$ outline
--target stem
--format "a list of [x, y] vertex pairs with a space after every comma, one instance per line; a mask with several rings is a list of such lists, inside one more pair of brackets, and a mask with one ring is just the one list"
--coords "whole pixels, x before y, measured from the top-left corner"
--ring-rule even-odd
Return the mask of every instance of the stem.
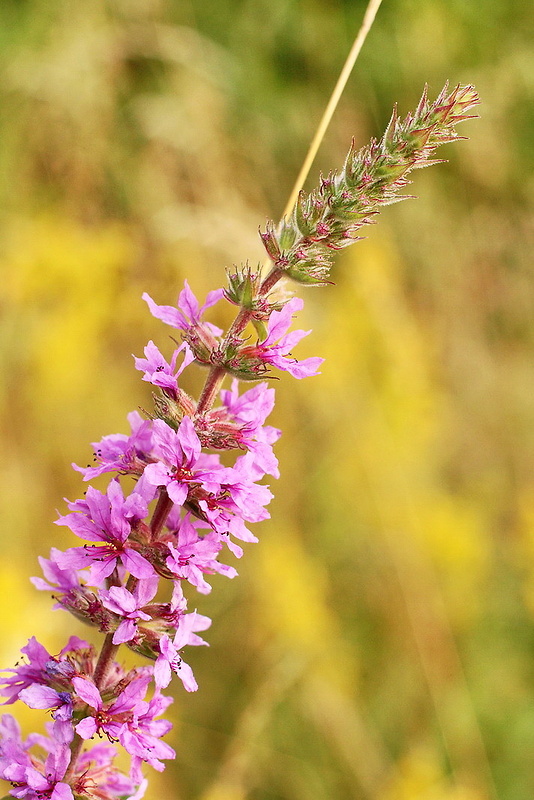
[[93, 676], [93, 680], [99, 691], [102, 686], [105, 679], [108, 668], [116, 653], [120, 645], [113, 644], [113, 633], [107, 633], [95, 669]]
[[84, 741], [76, 732], [70, 746], [71, 756], [70, 762], [63, 778], [63, 782], [69, 785], [73, 777], [75, 765], [78, 757], [79, 757]]
[[[113, 632], [106, 634], [103, 645], [98, 658], [93, 675], [93, 680], [98, 690], [102, 690], [108, 670], [120, 646], [113, 643]], [[151, 537], [153, 541], [161, 530], [172, 508], [173, 504], [168, 495], [165, 488], [162, 488], [150, 523]], [[73, 776], [76, 763], [82, 749], [84, 741], [76, 732], [70, 747], [71, 753], [71, 759], [63, 780], [66, 784], [70, 782]], [[125, 587], [128, 591], [133, 592], [138, 582], [138, 578], [130, 574]]]
[[[105, 638], [95, 669], [93, 676], [93, 680], [97, 688], [100, 690], [106, 675], [108, 668], [120, 645], [113, 644], [113, 633], [108, 633]], [[73, 775], [77, 759], [79, 757], [84, 741], [80, 735], [76, 733], [70, 747], [71, 755], [69, 766], [63, 779], [64, 783], [69, 783]]]
[[[106, 635], [93, 675], [93, 680], [98, 690], [100, 690], [104, 684], [108, 669], [116, 654], [120, 646], [113, 643], [114, 632], [106, 634]], [[125, 588], [132, 593], [138, 582], [138, 578], [130, 574]], [[158, 510], [159, 502], [158, 503], [153, 518]]]
[[[382, 0], [369, 0], [362, 23], [351, 48], [313, 138], [282, 215], [282, 219], [291, 213], [332, 118], [363, 45], [372, 26]], [[202, 413], [210, 409], [214, 402], [226, 374], [222, 367], [213, 367], [210, 371], [200, 397], [197, 407], [197, 413]], [[227, 335], [227, 342], [231, 335], [238, 335], [246, 327], [251, 315], [247, 309], [241, 309]], [[261, 288], [261, 293], [266, 294], [282, 276], [282, 272], [274, 268], [266, 277]], [[267, 259], [264, 264], [264, 268], [270, 264], [272, 260]]]
[[270, 272], [263, 281], [260, 290], [260, 294], [264, 295], [268, 293], [274, 286], [284, 275], [284, 271], [277, 268], [274, 266]]
[[197, 406], [197, 413], [202, 413], [209, 410], [213, 404], [226, 374], [224, 368], [217, 366], [211, 368], [207, 378], [199, 400]]
[[335, 86], [316, 131], [283, 213], [283, 217], [289, 215], [293, 209], [299, 193], [304, 183], [341, 97], [356, 61], [374, 21], [377, 12], [383, 0], [369, 0], [362, 23]]
[[[209, 410], [213, 404], [224, 379], [226, 372], [223, 367], [216, 366], [211, 368], [207, 378], [199, 400], [197, 406], [197, 413], [202, 413]], [[232, 338], [238, 336], [245, 328], [252, 316], [252, 311], [246, 308], [241, 309], [228, 331], [223, 348], [227, 345]], [[260, 295], [266, 295], [273, 287], [284, 275], [284, 271], [274, 267], [262, 282], [259, 292]]]
[[[303, 184], [306, 178], [358, 56], [368, 34], [382, 0], [369, 0], [362, 24], [347, 58], [320, 122], [283, 213], [282, 218], [291, 213]], [[214, 366], [210, 370], [197, 405], [197, 413], [202, 413], [210, 409], [214, 402], [226, 374], [224, 367]], [[107, 671], [120, 645], [113, 645], [113, 633], [107, 633], [95, 669], [93, 680], [98, 689], [103, 685]], [[162, 488], [150, 525], [152, 542], [157, 538], [173, 505], [165, 489]], [[226, 342], [241, 333], [251, 319], [252, 313], [249, 309], [242, 308], [227, 333]], [[67, 783], [72, 779], [76, 762], [82, 748], [84, 740], [76, 733], [70, 747], [71, 759], [63, 780]], [[266, 295], [285, 274], [274, 266], [261, 284], [260, 295]], [[136, 578], [130, 575], [125, 588], [132, 592], [137, 582]]]
[[173, 504], [167, 493], [166, 489], [162, 486], [156, 507], [154, 511], [150, 526], [151, 534], [151, 540], [154, 541], [158, 536], [172, 508]]

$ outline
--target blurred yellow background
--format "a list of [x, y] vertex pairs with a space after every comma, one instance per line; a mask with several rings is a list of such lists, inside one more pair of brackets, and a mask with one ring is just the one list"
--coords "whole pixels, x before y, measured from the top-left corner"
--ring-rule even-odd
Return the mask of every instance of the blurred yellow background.
[[[178, 756], [162, 776], [151, 771], [147, 800], [529, 800], [534, 794], [534, 273], [532, 261], [534, 173], [534, 5], [521, 0], [385, 0], [310, 177], [341, 165], [353, 135], [361, 145], [384, 129], [395, 101], [402, 115], [414, 107], [426, 82], [433, 98], [446, 81], [476, 84], [482, 98], [480, 117], [459, 129], [469, 140], [449, 145], [438, 154], [449, 162], [414, 175], [414, 199], [385, 210], [365, 240], [338, 257], [332, 287], [302, 291], [307, 302], [300, 327], [315, 329], [297, 354], [325, 356], [322, 376], [300, 383], [282, 375], [273, 422], [285, 431], [277, 449], [282, 471], [269, 521], [259, 526], [260, 544], [248, 547], [235, 582], [216, 575], [210, 597], [190, 594], [190, 607], [214, 617], [207, 647], [189, 653], [201, 691], [191, 696], [176, 685], [171, 742]], [[150, 317], [140, 295], [147, 290], [159, 304], [172, 304], [186, 276], [198, 296], [225, 283], [224, 267], [264, 258], [257, 227], [280, 215], [318, 120], [362, 18], [364, 3], [359, 0], [4, 0], [0, 5], [1, 387], [3, 556], [0, 562], [0, 666], [10, 666], [33, 634], [55, 653], [70, 632], [98, 640], [31, 587], [27, 576], [39, 574], [37, 555], [74, 544], [71, 533], [52, 524], [66, 497], [76, 499], [85, 486], [69, 464], [89, 462], [92, 442], [107, 433], [127, 432], [126, 413], [150, 405], [150, 392], [132, 365], [149, 337], [165, 346], [170, 331]], [[37, 713], [19, 709], [28, 732]], [[200, 385], [200, 371], [188, 386], [194, 392]]]

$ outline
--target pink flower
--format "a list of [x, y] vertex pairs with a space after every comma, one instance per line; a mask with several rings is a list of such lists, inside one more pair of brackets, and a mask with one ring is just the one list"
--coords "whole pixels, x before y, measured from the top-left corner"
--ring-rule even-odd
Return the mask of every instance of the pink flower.
[[0, 731], [0, 778], [11, 783], [13, 788], [10, 794], [26, 800], [39, 800], [45, 798], [52, 800], [74, 800], [71, 786], [62, 781], [70, 761], [70, 749], [66, 744], [46, 739], [48, 755], [44, 762], [27, 752], [34, 740], [38, 739], [40, 744], [45, 737], [33, 736], [23, 743], [20, 733], [20, 729], [14, 718], [9, 715], [4, 715], [1, 720]]
[[81, 587], [80, 576], [77, 570], [71, 568], [65, 569], [61, 569], [57, 562], [57, 557], [63, 552], [55, 548], [51, 548], [49, 560], [39, 555], [38, 559], [46, 579], [38, 577], [29, 578], [37, 589], [45, 591], [59, 591], [66, 594], [78, 591]]
[[100, 465], [95, 467], [89, 466], [85, 468], [72, 464], [73, 468], [82, 474], [85, 480], [91, 480], [96, 477], [107, 472], [131, 473], [140, 475], [150, 458], [147, 454], [150, 452], [152, 439], [151, 428], [151, 421], [143, 419], [138, 412], [134, 411], [127, 416], [132, 432], [130, 436], [122, 434], [114, 434], [106, 436], [99, 442], [93, 444], [95, 454], [94, 459]]
[[232, 482], [223, 486], [220, 493], [213, 497], [202, 498], [199, 502], [199, 506], [209, 524], [220, 536], [224, 535], [226, 544], [236, 557], [241, 557], [243, 553], [242, 548], [231, 541], [225, 534], [230, 534], [242, 541], [254, 543], [258, 541], [257, 537], [247, 528], [245, 522], [258, 522], [269, 518], [269, 514], [265, 507], [274, 496], [266, 485], [256, 483], [257, 472], [253, 453], [248, 453], [236, 460], [233, 470]]
[[20, 650], [28, 660], [28, 664], [22, 663], [11, 669], [0, 670], [0, 672], [12, 672], [12, 677], [0, 679], [0, 683], [5, 687], [0, 690], [0, 694], [8, 697], [4, 704], [10, 704], [16, 701], [22, 691], [29, 687], [37, 685], [47, 686], [52, 685], [59, 691], [70, 689], [70, 680], [76, 669], [75, 665], [80, 659], [84, 659], [90, 650], [90, 645], [85, 641], [73, 635], [57, 657], [53, 656], [39, 643], [35, 637], [31, 637], [26, 645]]
[[147, 466], [145, 470], [144, 477], [149, 484], [166, 487], [169, 496], [176, 505], [181, 506], [185, 503], [191, 486], [199, 486], [208, 493], [216, 493], [232, 471], [217, 463], [212, 465], [203, 466], [201, 452], [201, 444], [190, 417], [185, 416], [176, 432], [161, 420], [154, 420], [154, 453], [160, 460]]
[[35, 683], [19, 692], [19, 699], [29, 707], [34, 709], [53, 710], [52, 716], [55, 721], [52, 727], [52, 733], [57, 741], [67, 745], [71, 743], [74, 736], [74, 731], [72, 723], [72, 698], [70, 692], [58, 692], [49, 686]]
[[186, 580], [197, 588], [199, 592], [206, 594], [211, 591], [211, 585], [204, 579], [205, 574], [221, 573], [232, 579], [238, 574], [235, 568], [219, 563], [216, 558], [223, 546], [215, 531], [211, 531], [203, 536], [199, 536], [197, 529], [188, 514], [179, 521], [177, 529], [172, 531], [177, 538], [176, 544], [168, 541], [167, 545], [171, 554], [166, 561], [166, 565], [176, 578]]
[[46, 669], [53, 656], [39, 643], [35, 637], [31, 637], [26, 646], [20, 650], [28, 658], [29, 664], [23, 663], [12, 669], [4, 669], [0, 672], [12, 672], [14, 676], [1, 680], [5, 688], [0, 689], [0, 694], [9, 698], [4, 704], [10, 704], [14, 702], [18, 699], [20, 691], [29, 686], [35, 683], [47, 683]]
[[316, 357], [312, 357], [299, 361], [290, 355], [293, 348], [301, 339], [308, 335], [310, 331], [297, 330], [287, 333], [292, 322], [292, 314], [303, 307], [303, 302], [300, 298], [294, 297], [286, 303], [280, 311], [271, 311], [267, 327], [267, 334], [264, 339], [253, 345], [240, 345], [234, 342], [224, 362], [225, 368], [240, 378], [248, 380], [259, 379], [268, 373], [268, 367], [273, 366], [283, 371], [289, 372], [292, 376], [299, 379], [319, 374], [317, 370], [324, 359]]
[[258, 479], [266, 474], [279, 478], [278, 461], [273, 452], [272, 446], [281, 435], [281, 431], [271, 426], [264, 426], [265, 420], [274, 407], [275, 397], [274, 389], [264, 382], [257, 384], [240, 395], [238, 391], [239, 383], [234, 379], [230, 390], [222, 390], [221, 395], [222, 401], [235, 423], [239, 426], [239, 435], [242, 446], [254, 453], [254, 460], [259, 472]]
[[208, 322], [201, 322], [202, 315], [206, 309], [216, 304], [224, 295], [224, 290], [220, 289], [209, 292], [205, 302], [201, 307], [186, 280], [184, 287], [179, 296], [177, 307], [157, 305], [148, 294], [144, 293], [142, 297], [146, 301], [153, 316], [161, 320], [166, 324], [186, 332], [195, 327], [201, 325], [205, 326], [212, 335], [218, 336], [222, 333], [220, 329]]
[[[0, 718], [0, 777], [12, 783], [11, 795], [29, 800], [72, 800], [73, 792], [78, 797], [95, 796], [105, 800], [142, 800], [147, 784], [138, 770], [134, 780], [119, 771], [113, 762], [117, 755], [115, 747], [107, 743], [101, 743], [81, 753], [75, 765], [70, 787], [62, 780], [70, 758], [70, 748], [52, 738], [38, 734], [31, 734], [24, 742], [21, 738], [20, 728], [12, 716], [7, 714]], [[34, 752], [30, 752], [34, 748], [39, 748]]]
[[157, 659], [154, 668], [154, 677], [157, 688], [165, 688], [170, 682], [173, 672], [181, 679], [185, 689], [190, 692], [198, 690], [198, 686], [190, 666], [181, 658], [180, 651], [185, 645], [208, 645], [205, 641], [196, 635], [196, 631], [203, 631], [211, 625], [211, 619], [195, 612], [186, 614], [181, 617], [173, 641], [166, 634], [160, 638], [160, 654]]
[[287, 334], [292, 321], [293, 314], [303, 308], [304, 304], [301, 298], [294, 297], [279, 311], [273, 311], [269, 319], [266, 339], [256, 345], [256, 354], [265, 364], [269, 364], [289, 373], [294, 377], [299, 379], [320, 374], [316, 371], [324, 359], [317, 357], [312, 357], [299, 361], [288, 356], [294, 346], [312, 331], [297, 330]]
[[[142, 379], [169, 392], [175, 397], [178, 389], [177, 379], [187, 366], [194, 360], [194, 356], [186, 341], [179, 348], [174, 351], [170, 364], [166, 361], [153, 341], [149, 341], [144, 349], [145, 359], [135, 357], [135, 365], [138, 370], [145, 371]], [[185, 351], [182, 363], [176, 371], [176, 364], [178, 356], [181, 351]]]
[[169, 720], [155, 719], [162, 714], [174, 699], [162, 696], [157, 689], [152, 698], [146, 705], [145, 709], [136, 715], [125, 727], [121, 736], [121, 743], [133, 758], [132, 767], [134, 771], [136, 767], [135, 761], [139, 759], [148, 763], [158, 771], [163, 771], [164, 765], [160, 759], [175, 759], [175, 751], [160, 739], [173, 727]]
[[156, 574], [150, 563], [129, 544], [128, 540], [133, 522], [145, 518], [148, 514], [148, 509], [144, 498], [135, 492], [125, 499], [118, 480], [114, 479], [109, 483], [106, 495], [90, 486], [87, 491], [85, 500], [80, 500], [68, 504], [74, 512], [58, 518], [56, 524], [67, 526], [80, 538], [99, 543], [98, 545], [71, 548], [56, 557], [60, 569], [82, 569], [89, 566], [89, 581], [96, 587], [113, 572], [119, 562], [123, 563], [124, 568], [137, 578], [148, 578]]
[[147, 686], [152, 676], [148, 673], [133, 679], [118, 696], [115, 700], [108, 704], [104, 702], [99, 691], [92, 681], [83, 677], [74, 677], [72, 682], [78, 696], [82, 700], [97, 713], [84, 717], [76, 726], [76, 732], [84, 739], [90, 739], [97, 733], [101, 731], [111, 740], [119, 740], [122, 744], [121, 736], [124, 726], [132, 717], [135, 713], [144, 711], [147, 705], [143, 699], [146, 693]]
[[109, 591], [101, 590], [99, 594], [105, 607], [120, 617], [121, 621], [113, 636], [113, 643], [117, 645], [132, 641], [137, 633], [137, 621], [149, 621], [152, 617], [142, 610], [156, 594], [160, 578], [156, 575], [154, 577], [139, 581], [132, 594], [123, 586], [112, 586]]

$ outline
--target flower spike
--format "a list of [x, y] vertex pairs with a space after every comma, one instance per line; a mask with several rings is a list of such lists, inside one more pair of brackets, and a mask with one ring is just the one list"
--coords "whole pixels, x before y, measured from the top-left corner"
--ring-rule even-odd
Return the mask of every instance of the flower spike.
[[[141, 800], [147, 785], [141, 770], [144, 763], [159, 771], [176, 753], [163, 739], [172, 726], [163, 716], [172, 699], [161, 694], [176, 675], [188, 693], [199, 688], [186, 648], [208, 645], [199, 634], [209, 628], [212, 620], [195, 610], [188, 610], [186, 583], [202, 598], [219, 576], [236, 577], [235, 566], [218, 561], [221, 551], [240, 559], [247, 544], [259, 541], [248, 526], [266, 519], [272, 494], [264, 476], [280, 476], [273, 447], [281, 431], [265, 423], [274, 406], [273, 370], [301, 379], [319, 374], [320, 356], [298, 360], [293, 352], [310, 331], [292, 328], [294, 315], [303, 309], [303, 300], [279, 289], [283, 276], [305, 285], [327, 285], [335, 252], [358, 240], [360, 227], [374, 222], [381, 207], [403, 199], [410, 171], [435, 164], [434, 149], [458, 138], [456, 127], [479, 101], [473, 86], [445, 87], [434, 102], [429, 101], [426, 87], [415, 111], [401, 120], [395, 108], [382, 139], [358, 150], [353, 141], [342, 169], [325, 176], [311, 194], [300, 192], [293, 212], [276, 226], [270, 221], [260, 235], [273, 267], [266, 277], [246, 266], [228, 273], [229, 287], [210, 292], [202, 306], [186, 282], [175, 307], [157, 305], [148, 294], [143, 295], [153, 316], [181, 332], [182, 339], [168, 362], [152, 340], [134, 364], [154, 390], [154, 409], [143, 418], [137, 411], [128, 416], [132, 433], [107, 436], [94, 446], [95, 463], [85, 468], [75, 467], [87, 481], [109, 473], [111, 477], [105, 493], [89, 485], [83, 499], [68, 503], [68, 511], [55, 522], [70, 529], [83, 542], [63, 552], [55, 548], [40, 563], [44, 576], [31, 579], [37, 589], [52, 592], [58, 609], [65, 610], [105, 635], [101, 653], [74, 635], [56, 656], [33, 637], [22, 649], [23, 660], [0, 677], [0, 694], [8, 705], [20, 700], [30, 708], [49, 711], [48, 735], [33, 734], [24, 741], [12, 715], [0, 718], [0, 778], [11, 783], [11, 796], [28, 800]], [[177, 383], [194, 363], [210, 370], [198, 401], [191, 399]], [[204, 316], [221, 300], [240, 309], [226, 334]], [[142, 665], [127, 671], [115, 658], [121, 644], [145, 659]], [[130, 773], [124, 774], [114, 764], [117, 744], [130, 756]], [[232, 377], [230, 388], [222, 388], [228, 376]], [[243, 391], [239, 382], [254, 382]]]

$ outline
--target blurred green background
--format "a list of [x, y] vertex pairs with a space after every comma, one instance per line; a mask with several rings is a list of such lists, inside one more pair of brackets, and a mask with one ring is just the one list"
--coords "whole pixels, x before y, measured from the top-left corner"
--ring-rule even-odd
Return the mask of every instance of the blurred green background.
[[[178, 756], [162, 776], [151, 771], [148, 800], [527, 800], [534, 795], [534, 273], [532, 261], [534, 173], [534, 5], [523, 0], [385, 0], [318, 157], [309, 185], [324, 171], [341, 165], [352, 135], [360, 145], [382, 132], [395, 101], [402, 115], [414, 107], [426, 82], [434, 97], [446, 81], [475, 83], [481, 94], [480, 118], [460, 127], [469, 138], [438, 153], [449, 162], [414, 175], [414, 199], [385, 210], [365, 241], [339, 254], [332, 288], [306, 290], [302, 327], [315, 329], [298, 353], [326, 357], [322, 376], [301, 383], [284, 376], [276, 384], [278, 403], [273, 422], [285, 431], [277, 449], [282, 470], [270, 521], [259, 526], [260, 544], [248, 547], [235, 582], [216, 576], [210, 597], [190, 594], [190, 606], [213, 617], [209, 643], [188, 655], [201, 688], [192, 696], [175, 686], [173, 745]], [[150, 317], [140, 296], [146, 290], [160, 303], [173, 303], [186, 276], [199, 296], [224, 283], [224, 267], [264, 257], [256, 230], [268, 218], [278, 218], [363, 14], [364, 3], [357, 0], [2, 0], [0, 7], [0, 256], [3, 557], [0, 562], [1, 666], [10, 666], [33, 633], [54, 653], [71, 633], [93, 636], [29, 585], [28, 575], [38, 574], [37, 555], [74, 544], [69, 532], [51, 524], [66, 497], [80, 497], [83, 482], [68, 464], [90, 460], [90, 442], [126, 429], [126, 412], [150, 404], [150, 393], [131, 362], [150, 337], [166, 347], [169, 330]], [[28, 732], [37, 712], [19, 711]]]

